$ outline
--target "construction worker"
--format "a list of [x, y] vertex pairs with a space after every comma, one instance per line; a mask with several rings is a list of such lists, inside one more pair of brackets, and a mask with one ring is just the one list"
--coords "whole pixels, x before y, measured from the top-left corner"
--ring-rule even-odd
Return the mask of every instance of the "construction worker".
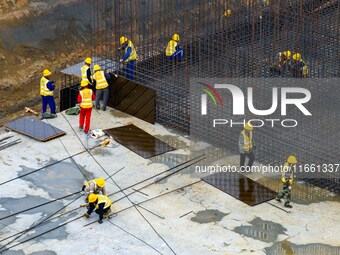
[[228, 10], [224, 11], [223, 15], [224, 17], [228, 17], [232, 15], [232, 10], [230, 9], [226, 9]]
[[92, 83], [92, 79], [91, 77], [92, 75], [90, 67], [92, 63], [92, 59], [88, 57], [87, 57], [84, 62], [84, 66], [82, 67], [81, 68], [81, 74], [82, 80], [88, 81], [86, 82], [91, 85]]
[[124, 56], [120, 60], [121, 63], [126, 63], [126, 67], [127, 71], [126, 77], [127, 79], [134, 80], [134, 75], [135, 65], [137, 57], [137, 54], [133, 44], [132, 43], [127, 37], [123, 36], [121, 36], [120, 39], [121, 49], [125, 51], [125, 52]]
[[270, 0], [260, 0], [260, 2], [263, 7], [268, 6], [269, 6], [270, 2]]
[[[43, 76], [40, 81], [40, 94], [42, 98], [42, 118], [51, 118], [57, 117], [56, 112], [56, 107], [54, 99], [54, 95], [53, 92], [55, 88], [54, 84], [54, 81], [50, 81], [51, 72], [47, 69], [43, 70]], [[51, 113], [47, 113], [47, 105], [49, 105]]]
[[108, 69], [106, 73], [100, 69], [102, 68], [98, 65], [94, 65], [94, 72], [95, 72], [93, 76], [93, 85], [95, 85], [96, 91], [96, 109], [99, 110], [100, 108], [100, 101], [102, 96], [103, 98], [103, 103], [102, 110], [105, 112], [109, 97], [109, 86], [108, 82], [111, 78], [111, 76]]
[[302, 57], [300, 53], [294, 53], [292, 59], [293, 57], [293, 62], [290, 71], [291, 71], [291, 75], [295, 78], [305, 78], [308, 76], [309, 70], [306, 64], [302, 59]]
[[104, 217], [107, 218], [109, 217], [109, 213], [111, 212], [111, 208], [112, 202], [108, 197], [104, 195], [90, 194], [88, 198], [88, 200], [89, 204], [87, 213], [86, 213], [83, 215], [87, 218], [89, 218], [94, 209], [99, 216], [99, 218], [98, 223], [102, 224], [104, 222], [102, 221]]
[[255, 144], [253, 139], [252, 130], [253, 132], [253, 127], [250, 123], [246, 123], [243, 132], [242, 130], [239, 137], [239, 141], [240, 161], [240, 166], [244, 171], [246, 157], [248, 157], [248, 167], [252, 166], [255, 159], [254, 152]]
[[287, 160], [287, 161], [284, 165], [283, 171], [282, 172], [282, 176], [281, 180], [283, 184], [283, 188], [282, 189], [277, 195], [276, 200], [280, 202], [283, 197], [285, 200], [284, 207], [291, 208], [293, 207], [290, 205], [291, 193], [291, 185], [293, 184], [293, 180], [294, 168], [295, 168], [297, 163], [297, 159], [294, 155], [290, 155]]
[[166, 49], [165, 53], [169, 60], [178, 60], [176, 61], [181, 62], [183, 61], [183, 57], [184, 55], [183, 50], [180, 46], [179, 44], [180, 38], [178, 34], [174, 34], [168, 44], [166, 48]]
[[276, 54], [275, 62], [271, 68], [271, 71], [275, 74], [279, 75], [284, 75], [285, 71], [290, 69], [291, 61], [290, 63], [291, 56], [291, 52], [292, 51], [288, 50], [283, 52], [278, 52], [277, 56]]
[[97, 178], [99, 179], [94, 179], [87, 182], [84, 182], [84, 184], [82, 187], [82, 191], [86, 192], [85, 193], [85, 202], [87, 202], [88, 196], [91, 194], [97, 194], [101, 193], [104, 195], [106, 195], [105, 184], [105, 179], [103, 178]]
[[[87, 80], [82, 80], [81, 83], [81, 88], [83, 88], [79, 92], [77, 100], [80, 105], [79, 125], [80, 129], [83, 129], [86, 134], [88, 133], [90, 126], [90, 122], [93, 104], [92, 102], [96, 97], [92, 89], [89, 89], [88, 86], [89, 84]], [[85, 128], [84, 125], [84, 121], [85, 123]]]

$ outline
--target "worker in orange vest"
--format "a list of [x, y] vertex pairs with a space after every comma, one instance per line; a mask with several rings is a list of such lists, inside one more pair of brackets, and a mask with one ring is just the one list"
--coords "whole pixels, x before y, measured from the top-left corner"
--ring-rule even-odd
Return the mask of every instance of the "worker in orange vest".
[[[93, 104], [92, 102], [96, 97], [92, 90], [88, 88], [89, 84], [87, 80], [82, 80], [81, 83], [81, 88], [83, 88], [79, 92], [77, 100], [80, 104], [80, 108], [79, 125], [80, 129], [84, 129], [84, 132], [87, 134], [89, 130], [90, 126], [90, 122]], [[84, 121], [85, 123], [85, 128], [84, 125]]]

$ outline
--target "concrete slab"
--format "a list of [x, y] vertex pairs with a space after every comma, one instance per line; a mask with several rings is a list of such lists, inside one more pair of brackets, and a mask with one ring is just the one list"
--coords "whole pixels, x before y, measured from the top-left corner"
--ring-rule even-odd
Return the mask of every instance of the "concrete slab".
[[[8, 182], [0, 185], [0, 218], [10, 214], [79, 190], [84, 180], [92, 178], [114, 176], [107, 180], [106, 188], [113, 201], [119, 200], [112, 205], [113, 211], [119, 211], [132, 205], [163, 194], [162, 196], [141, 204], [146, 210], [139, 207], [127, 209], [101, 224], [96, 223], [83, 227], [88, 223], [97, 219], [97, 215], [93, 214], [90, 219], [81, 218], [23, 244], [18, 243], [71, 220], [84, 214], [85, 209], [78, 206], [83, 203], [83, 197], [70, 204], [72, 198], [63, 199], [46, 206], [22, 213], [0, 221], [0, 240], [4, 239], [26, 229], [47, 217], [64, 206], [63, 215], [20, 238], [9, 245], [19, 244], [2, 254], [72, 254], [77, 246], [77, 254], [99, 253], [104, 254], [261, 254], [340, 254], [340, 241], [338, 237], [340, 230], [339, 202], [337, 196], [326, 191], [316, 201], [307, 197], [314, 189], [299, 182], [293, 203], [294, 208], [288, 213], [280, 209], [280, 204], [270, 201], [275, 207], [266, 202], [256, 206], [251, 207], [201, 181], [202, 174], [193, 173], [194, 169], [183, 170], [160, 182], [149, 186], [140, 193], [133, 190], [153, 182], [155, 178], [125, 190], [126, 195], [135, 192], [127, 200], [119, 190], [162, 172], [191, 158], [190, 147], [194, 146], [197, 154], [212, 146], [199, 141], [195, 143], [157, 124], [152, 125], [112, 109], [106, 111], [93, 111], [91, 129], [104, 129], [133, 124], [178, 149], [153, 158], [144, 159], [117, 143], [112, 147], [97, 147], [102, 139], [88, 139], [89, 152], [84, 148], [86, 136], [78, 127], [78, 117], [58, 113], [58, 118], [45, 121], [65, 131], [67, 135], [42, 144], [19, 134], [12, 133], [23, 140], [22, 146], [13, 147], [3, 150], [0, 155], [0, 183]], [[249, 176], [275, 191], [277, 187], [276, 176]], [[237, 155], [231, 155], [225, 162], [237, 162]], [[41, 168], [38, 172], [10, 181], [12, 179]], [[6, 245], [9, 240], [0, 241], [0, 247]], [[191, 183], [195, 184], [185, 188], [180, 188]], [[44, 167], [54, 162], [58, 162], [52, 166]], [[217, 150], [211, 148], [212, 153]]]

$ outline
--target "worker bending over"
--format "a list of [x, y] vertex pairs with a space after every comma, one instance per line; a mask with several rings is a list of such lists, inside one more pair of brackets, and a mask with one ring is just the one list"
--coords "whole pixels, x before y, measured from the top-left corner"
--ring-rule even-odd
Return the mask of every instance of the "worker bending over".
[[86, 196], [85, 200], [87, 203], [88, 196], [91, 194], [97, 194], [101, 193], [104, 195], [106, 195], [105, 185], [105, 181], [104, 178], [97, 178], [99, 179], [94, 179], [84, 183], [83, 188], [82, 186], [82, 191], [84, 191]]
[[166, 48], [166, 56], [171, 60], [175, 60], [179, 62], [182, 62], [183, 60], [184, 53], [182, 48], [181, 48], [179, 44], [180, 38], [178, 34], [174, 34], [168, 44]]
[[87, 213], [86, 213], [83, 215], [87, 218], [89, 218], [92, 212], [95, 211], [99, 216], [98, 224], [99, 223], [103, 223], [103, 221], [102, 221], [104, 217], [107, 218], [109, 217], [109, 213], [111, 212], [111, 208], [112, 202], [107, 196], [103, 195], [90, 194], [88, 200], [89, 204]]

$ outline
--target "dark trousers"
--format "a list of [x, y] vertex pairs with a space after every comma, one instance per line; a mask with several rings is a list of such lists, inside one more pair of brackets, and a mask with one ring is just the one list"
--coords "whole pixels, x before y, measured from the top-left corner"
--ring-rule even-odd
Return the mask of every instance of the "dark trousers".
[[135, 63], [136, 61], [134, 60], [130, 60], [132, 61], [127, 62], [126, 69], [126, 78], [132, 80], [134, 80], [134, 75]]
[[47, 110], [47, 105], [49, 105], [50, 109], [52, 114], [56, 114], [56, 108], [54, 98], [53, 96], [42, 96], [42, 114], [46, 112]]
[[100, 210], [101, 209], [96, 209], [95, 212], [96, 213], [99, 215], [99, 219], [102, 220], [104, 216], [104, 215], [108, 213], [110, 209], [110, 207], [108, 207], [108, 208]]
[[109, 87], [102, 89], [97, 89], [96, 92], [96, 99], [95, 101], [96, 107], [99, 111], [100, 107], [100, 102], [102, 95], [103, 97], [103, 105], [102, 109], [105, 110], [106, 110], [107, 102], [108, 104], [109, 94]]
[[[80, 110], [79, 121], [79, 125], [80, 127], [84, 127], [84, 131], [86, 134], [89, 130], [90, 126], [90, 122], [92, 110], [92, 108], [82, 108], [81, 106]], [[84, 125], [84, 121], [85, 123], [85, 128]]]
[[254, 153], [253, 152], [250, 152], [246, 153], [241, 153], [240, 156], [240, 166], [245, 166], [245, 162], [247, 156], [248, 158], [248, 166], [250, 167], [252, 166], [255, 159]]
[[177, 50], [176, 51], [173, 55], [168, 57], [170, 60], [175, 60], [176, 58], [178, 62], [182, 62], [184, 57], [183, 49], [179, 48], [181, 49]]

